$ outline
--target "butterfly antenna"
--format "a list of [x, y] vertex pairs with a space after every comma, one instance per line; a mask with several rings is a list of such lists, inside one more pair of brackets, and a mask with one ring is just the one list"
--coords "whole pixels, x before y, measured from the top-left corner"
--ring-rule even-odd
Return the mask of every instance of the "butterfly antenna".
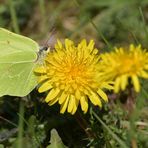
[[52, 27], [49, 33], [47, 40], [46, 40], [44, 45], [47, 46], [49, 45], [47, 44], [51, 42], [53, 38], [56, 33], [56, 31], [55, 27]]

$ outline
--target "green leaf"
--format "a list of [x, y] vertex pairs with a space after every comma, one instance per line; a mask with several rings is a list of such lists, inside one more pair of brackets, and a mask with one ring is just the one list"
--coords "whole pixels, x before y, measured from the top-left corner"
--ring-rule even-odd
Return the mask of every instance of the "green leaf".
[[51, 131], [51, 135], [50, 142], [51, 144], [46, 147], [48, 148], [67, 148], [63, 143], [56, 130], [57, 129], [52, 129]]
[[37, 84], [36, 77], [33, 71], [36, 64], [37, 57], [37, 53], [39, 50], [39, 45], [34, 41], [26, 37], [19, 35], [16, 34], [2, 28], [0, 28], [0, 96], [6, 95], [17, 96], [25, 96], [31, 92], [35, 87]]
[[2, 144], [0, 144], [0, 148], [4, 148], [4, 145]]

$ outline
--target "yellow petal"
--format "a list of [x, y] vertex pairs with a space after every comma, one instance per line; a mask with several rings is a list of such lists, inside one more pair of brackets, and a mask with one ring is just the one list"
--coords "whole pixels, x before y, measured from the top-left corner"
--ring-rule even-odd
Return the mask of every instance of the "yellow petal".
[[34, 70], [34, 72], [39, 73], [46, 73], [46, 68], [43, 66], [39, 66], [41, 67], [36, 67]]
[[41, 86], [40, 86], [38, 90], [40, 94], [41, 93], [44, 92], [52, 88], [53, 88], [53, 87], [49, 81], [44, 82]]
[[106, 83], [102, 85], [102, 87], [110, 90], [114, 89], [114, 86], [113, 86], [109, 84]]
[[120, 77], [117, 77], [115, 81], [114, 90], [115, 93], [118, 93], [120, 89]]
[[48, 79], [47, 75], [41, 75], [38, 80], [38, 84], [39, 83], [47, 79]]
[[133, 75], [132, 77], [132, 81], [136, 92], [139, 92], [140, 90], [140, 86], [138, 78], [136, 75]]
[[88, 109], [88, 100], [86, 96], [81, 96], [80, 101], [82, 112], [83, 110], [85, 114], [86, 113]]
[[144, 67], [147, 71], [148, 69], [148, 65], [147, 63]]
[[124, 90], [125, 90], [126, 87], [128, 82], [127, 79], [128, 81], [128, 77], [126, 75], [122, 75], [121, 78], [121, 89]]
[[86, 48], [86, 46], [87, 44], [85, 39], [83, 39], [78, 45], [78, 49]]
[[94, 44], [95, 44], [93, 40], [90, 40], [90, 41], [87, 48], [90, 50], [91, 53], [94, 48]]
[[61, 49], [62, 49], [62, 44], [60, 40], [58, 38], [57, 42], [58, 48]]
[[77, 89], [75, 93], [76, 99], [80, 100], [81, 96], [81, 94], [79, 90]]
[[[96, 48], [94, 49], [92, 54], [96, 55], [96, 54], [100, 51]], [[97, 59], [96, 57], [96, 61], [98, 61], [100, 59], [99, 55]]]
[[55, 98], [48, 103], [50, 106], [54, 105], [59, 99], [57, 96], [56, 98]]
[[60, 40], [57, 40], [57, 43], [55, 45], [55, 50], [59, 55], [61, 52], [62, 49], [63, 51], [63, 46]]
[[62, 104], [60, 109], [60, 113], [64, 113], [66, 110], [69, 100], [69, 95], [66, 99], [66, 101]]
[[140, 76], [144, 78], [148, 78], [148, 73], [145, 71], [143, 70], [140, 72]]
[[72, 94], [69, 98], [68, 110], [67, 110], [69, 113], [72, 112], [73, 108], [75, 104], [75, 98]]
[[132, 44], [130, 44], [130, 51], [134, 51], [135, 49], [134, 45]]
[[92, 92], [90, 96], [89, 94], [89, 98], [91, 102], [95, 105], [97, 105], [101, 107], [102, 107], [102, 104], [99, 97], [96, 93]]
[[69, 51], [72, 45], [73, 47], [74, 43], [74, 42], [68, 39], [65, 39], [65, 47], [67, 51]]
[[76, 99], [75, 98], [74, 103], [73, 109], [71, 113], [72, 115], [75, 114], [75, 113], [77, 110], [79, 102], [80, 101]]
[[63, 91], [60, 97], [59, 98], [59, 104], [63, 104], [63, 101], [64, 103], [67, 97], [67, 94]]
[[96, 92], [102, 97], [102, 99], [107, 102], [108, 102], [108, 98], [105, 92], [100, 89]]
[[56, 88], [57, 89], [53, 89], [50, 91], [45, 99], [46, 102], [48, 102], [55, 98], [55, 96], [56, 98], [59, 93], [60, 93], [60, 89]]
[[86, 48], [87, 44], [86, 39], [82, 39], [84, 40], [81, 40], [80, 45], [84, 48]]

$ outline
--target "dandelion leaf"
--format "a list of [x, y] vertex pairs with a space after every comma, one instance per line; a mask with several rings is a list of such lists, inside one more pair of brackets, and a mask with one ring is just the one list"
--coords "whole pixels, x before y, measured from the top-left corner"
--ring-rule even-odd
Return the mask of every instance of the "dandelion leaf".
[[25, 96], [31, 92], [35, 87], [37, 84], [36, 77], [33, 71], [34, 67], [35, 67], [37, 58], [37, 53], [39, 49], [39, 47], [37, 43], [29, 38], [19, 35], [16, 34], [2, 28], [0, 28], [0, 96], [6, 95], [17, 96]]
[[63, 143], [59, 135], [58, 136], [58, 131], [57, 133], [56, 129], [52, 129], [51, 132], [50, 145], [47, 146], [47, 148], [67, 148]]

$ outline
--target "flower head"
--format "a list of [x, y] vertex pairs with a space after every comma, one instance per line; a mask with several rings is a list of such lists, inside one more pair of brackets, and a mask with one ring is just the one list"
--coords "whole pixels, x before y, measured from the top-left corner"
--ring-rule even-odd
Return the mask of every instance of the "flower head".
[[137, 46], [134, 46], [132, 43], [129, 48], [129, 49], [120, 48], [116, 48], [115, 51], [108, 53], [102, 54], [102, 64], [104, 68], [105, 70], [106, 68], [106, 75], [111, 78], [115, 81], [114, 90], [117, 94], [121, 88], [121, 90], [125, 90], [127, 85], [129, 84], [129, 80], [133, 85], [136, 92], [139, 92], [140, 90], [140, 85], [138, 76], [139, 77], [148, 78], [148, 52], [144, 49], [141, 48], [141, 45]]
[[42, 83], [37, 91], [42, 92], [48, 91], [48, 95], [46, 96], [45, 101], [50, 105], [54, 105], [57, 101], [61, 106], [60, 112], [63, 113], [67, 110], [69, 113], [74, 114], [76, 111], [79, 104], [81, 105], [81, 109], [86, 113], [88, 109], [88, 102], [89, 98], [94, 105], [102, 106], [101, 97], [104, 101], [108, 101], [107, 96], [101, 88], [109, 88], [111, 87], [104, 79], [100, 77], [99, 64], [100, 57], [98, 55], [98, 50], [94, 46], [94, 42], [92, 39], [87, 46], [86, 40], [82, 40], [76, 47], [71, 40], [65, 39], [65, 46], [58, 40], [54, 50], [48, 53], [45, 59], [45, 64], [36, 68], [35, 72], [39, 74], [39, 83]]

